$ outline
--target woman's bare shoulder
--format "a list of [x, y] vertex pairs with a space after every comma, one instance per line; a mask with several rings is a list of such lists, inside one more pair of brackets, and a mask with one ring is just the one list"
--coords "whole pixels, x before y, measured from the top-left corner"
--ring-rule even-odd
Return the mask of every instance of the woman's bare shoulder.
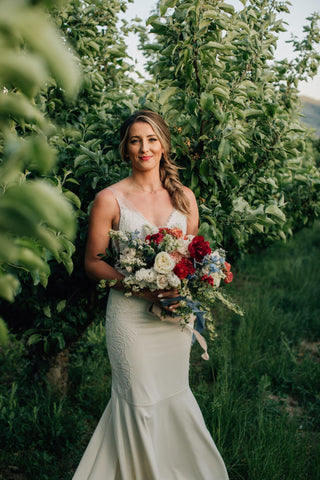
[[110, 188], [105, 188], [96, 194], [91, 210], [91, 213], [105, 212], [106, 214], [110, 214], [110, 212], [114, 212], [115, 213], [118, 209], [117, 200], [115, 195]]
[[116, 196], [114, 192], [115, 191], [119, 191], [117, 192], [122, 193], [125, 191], [127, 183], [127, 179], [126, 178], [122, 180], [105, 188], [96, 194], [95, 199], [95, 201], [107, 202], [108, 203], [116, 202]]
[[189, 187], [183, 186], [183, 191], [185, 195], [188, 199], [190, 203], [194, 203], [196, 202], [196, 198], [194, 193]]

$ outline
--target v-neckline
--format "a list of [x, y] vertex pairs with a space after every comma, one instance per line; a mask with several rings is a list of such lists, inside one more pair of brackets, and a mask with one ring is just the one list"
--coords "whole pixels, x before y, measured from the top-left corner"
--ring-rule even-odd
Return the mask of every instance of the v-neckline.
[[164, 224], [158, 225], [155, 224], [146, 218], [144, 214], [141, 213], [130, 201], [130, 203], [133, 208], [128, 208], [134, 211], [138, 214], [150, 225], [156, 228], [166, 227], [169, 222], [175, 211], [175, 208], [173, 208], [166, 221]]
[[122, 200], [126, 207], [140, 215], [140, 217], [144, 219], [148, 224], [156, 228], [166, 227], [170, 220], [176, 210], [175, 206], [172, 209], [164, 224], [158, 225], [157, 225], [146, 218], [144, 214], [121, 192], [117, 189], [113, 188], [112, 190], [115, 191], [117, 200], [119, 200], [118, 199], [117, 195], [121, 197]]

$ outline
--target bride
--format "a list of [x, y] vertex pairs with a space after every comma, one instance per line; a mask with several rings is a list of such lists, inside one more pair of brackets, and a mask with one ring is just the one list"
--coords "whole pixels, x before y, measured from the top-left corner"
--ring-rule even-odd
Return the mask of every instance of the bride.
[[[187, 329], [181, 330], [176, 324], [161, 321], [149, 311], [152, 304], [161, 305], [161, 300], [177, 298], [177, 290], [151, 292], [147, 291], [127, 297], [123, 292], [122, 281], [124, 274], [101, 260], [98, 254], [104, 252], [109, 245], [108, 230], [113, 229], [124, 231], [138, 231], [142, 239], [147, 235], [148, 229], [158, 227], [178, 228], [188, 234], [197, 235], [199, 217], [195, 197], [192, 191], [180, 183], [177, 168], [170, 158], [170, 133], [167, 125], [160, 115], [148, 110], [136, 111], [121, 127], [120, 151], [122, 158], [131, 163], [132, 175], [98, 193], [91, 210], [85, 262], [86, 273], [94, 280], [109, 279], [117, 280], [109, 295], [106, 316], [106, 337], [108, 353], [112, 369], [112, 394], [108, 404], [74, 475], [73, 480], [227, 480], [228, 476], [223, 461], [205, 424], [199, 407], [190, 389], [188, 380], [189, 360], [192, 333]], [[180, 304], [173, 299], [166, 309], [173, 310]]]

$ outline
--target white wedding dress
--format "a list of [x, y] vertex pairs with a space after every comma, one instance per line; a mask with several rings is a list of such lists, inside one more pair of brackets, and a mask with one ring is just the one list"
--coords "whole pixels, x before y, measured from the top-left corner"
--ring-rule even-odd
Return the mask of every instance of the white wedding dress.
[[[192, 332], [187, 329], [181, 330], [178, 325], [163, 321], [149, 312], [150, 302], [134, 296], [126, 297], [123, 293], [111, 289], [108, 301], [106, 319], [106, 333], [108, 354], [112, 368], [112, 391], [111, 398], [98, 424], [73, 478], [76, 480], [227, 480], [228, 476], [223, 461], [205, 424], [199, 407], [189, 387], [188, 374]], [[146, 235], [148, 227], [153, 226], [144, 216], [125, 200], [116, 189], [112, 188], [119, 204], [121, 214], [119, 228], [123, 231], [139, 230], [141, 235]], [[172, 228], [177, 227], [186, 232], [186, 216], [174, 208], [165, 226]]]

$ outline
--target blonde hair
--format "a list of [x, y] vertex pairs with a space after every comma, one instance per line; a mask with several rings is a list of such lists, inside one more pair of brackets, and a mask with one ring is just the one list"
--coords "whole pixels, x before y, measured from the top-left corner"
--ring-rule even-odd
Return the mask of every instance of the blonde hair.
[[159, 174], [160, 172], [160, 179], [164, 187], [168, 192], [176, 209], [184, 213], [189, 214], [190, 212], [190, 206], [189, 201], [184, 192], [182, 183], [179, 178], [178, 167], [170, 157], [171, 146], [170, 131], [168, 126], [162, 117], [157, 113], [150, 110], [140, 110], [133, 113], [120, 127], [120, 140], [119, 151], [122, 158], [125, 162], [127, 159], [127, 146], [130, 127], [136, 122], [144, 122], [149, 124], [157, 136], [163, 148], [164, 152], [160, 161]]

